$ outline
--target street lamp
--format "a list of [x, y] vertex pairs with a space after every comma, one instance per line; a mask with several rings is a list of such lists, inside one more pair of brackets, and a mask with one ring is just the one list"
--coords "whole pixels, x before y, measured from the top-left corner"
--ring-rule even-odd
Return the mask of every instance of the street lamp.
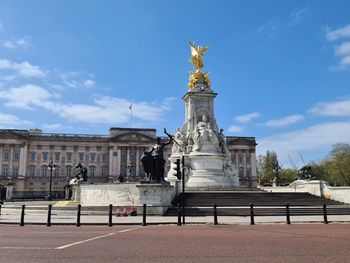
[[49, 190], [49, 194], [48, 199], [51, 200], [52, 200], [52, 175], [53, 169], [54, 171], [56, 167], [55, 163], [54, 165], [52, 160], [50, 163], [49, 161], [48, 168], [50, 171], [50, 177]]

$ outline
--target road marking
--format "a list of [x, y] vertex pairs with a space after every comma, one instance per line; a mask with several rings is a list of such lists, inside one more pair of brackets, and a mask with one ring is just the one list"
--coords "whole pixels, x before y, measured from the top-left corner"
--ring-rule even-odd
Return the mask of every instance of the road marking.
[[28, 250], [49, 250], [54, 248], [47, 247], [49, 248], [39, 247], [1, 247], [1, 249], [13, 249]]
[[115, 233], [110, 233], [105, 235], [95, 237], [88, 239], [72, 243], [62, 246], [54, 248], [56, 249], [63, 249], [73, 246], [77, 245], [91, 241], [103, 238], [117, 234]]
[[131, 228], [118, 231], [118, 232], [109, 233], [104, 235], [98, 236], [84, 240], [72, 243], [58, 247], [54, 248], [57, 249], [63, 249], [77, 245], [88, 242], [99, 239], [111, 236], [117, 234], [119, 232], [119, 233], [123, 233], [131, 231], [142, 228], [143, 227], [133, 227], [135, 228]]

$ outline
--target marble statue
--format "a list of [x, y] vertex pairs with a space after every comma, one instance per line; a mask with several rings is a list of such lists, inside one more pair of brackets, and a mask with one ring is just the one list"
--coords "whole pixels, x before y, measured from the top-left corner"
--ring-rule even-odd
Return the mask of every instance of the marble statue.
[[216, 150], [218, 150], [219, 144], [217, 137], [212, 129], [211, 130], [210, 124], [206, 115], [202, 115], [202, 120], [197, 123], [194, 128], [193, 133], [193, 142], [194, 140], [193, 150], [198, 152], [202, 150], [204, 144], [205, 145], [209, 145], [213, 146]]
[[178, 128], [174, 136], [174, 141], [176, 141], [177, 142], [173, 144], [172, 149], [172, 154], [179, 154], [183, 153], [186, 146], [186, 137], [179, 128]]

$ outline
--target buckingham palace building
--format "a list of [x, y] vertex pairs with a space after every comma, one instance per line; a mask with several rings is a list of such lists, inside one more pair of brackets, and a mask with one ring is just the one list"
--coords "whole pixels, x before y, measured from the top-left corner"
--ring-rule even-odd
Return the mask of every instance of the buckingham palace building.
[[[77, 174], [76, 164], [80, 163], [88, 169], [88, 178], [90, 184], [103, 183], [114, 183], [122, 177], [128, 182], [134, 182], [144, 179], [145, 175], [140, 160], [143, 152], [150, 149], [156, 142], [156, 129], [130, 128], [110, 128], [108, 135], [79, 134], [44, 133], [39, 129], [22, 130], [16, 129], [0, 129], [0, 187], [5, 188], [11, 186], [13, 198], [26, 198], [30, 199], [43, 198], [49, 193], [50, 177], [52, 181], [52, 193], [54, 198], [63, 198], [70, 181]], [[227, 145], [230, 152], [234, 169], [239, 177], [241, 187], [251, 187], [256, 185], [256, 143], [254, 137], [241, 137], [227, 136]], [[166, 147], [164, 155], [166, 160], [171, 154], [171, 144]], [[170, 164], [168, 160], [165, 167], [165, 175], [169, 169]], [[49, 166], [51, 161], [54, 167]], [[167, 136], [164, 140], [168, 140]]]

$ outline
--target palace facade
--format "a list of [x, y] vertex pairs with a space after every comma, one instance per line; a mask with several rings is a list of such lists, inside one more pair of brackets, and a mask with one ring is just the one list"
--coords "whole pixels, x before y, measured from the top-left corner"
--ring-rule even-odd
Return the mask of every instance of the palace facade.
[[[50, 176], [52, 180], [52, 192], [54, 197], [61, 199], [64, 195], [64, 189], [77, 172], [75, 165], [79, 162], [88, 169], [89, 183], [111, 183], [116, 182], [119, 176], [124, 176], [126, 181], [140, 181], [145, 175], [140, 160], [143, 152], [150, 149], [156, 142], [156, 129], [129, 128], [110, 128], [108, 135], [43, 133], [40, 129], [25, 130], [7, 129], [0, 129], [0, 185], [3, 189], [10, 186], [13, 190], [12, 198], [43, 198], [48, 195]], [[241, 137], [227, 136], [227, 145], [230, 152], [234, 169], [239, 176], [241, 187], [251, 187], [256, 185], [256, 154], [255, 150], [256, 144], [254, 137]], [[164, 156], [167, 160], [171, 153], [171, 144], [165, 148]], [[166, 176], [170, 166], [168, 160], [164, 171]], [[55, 167], [51, 169], [49, 164], [52, 160]]]

